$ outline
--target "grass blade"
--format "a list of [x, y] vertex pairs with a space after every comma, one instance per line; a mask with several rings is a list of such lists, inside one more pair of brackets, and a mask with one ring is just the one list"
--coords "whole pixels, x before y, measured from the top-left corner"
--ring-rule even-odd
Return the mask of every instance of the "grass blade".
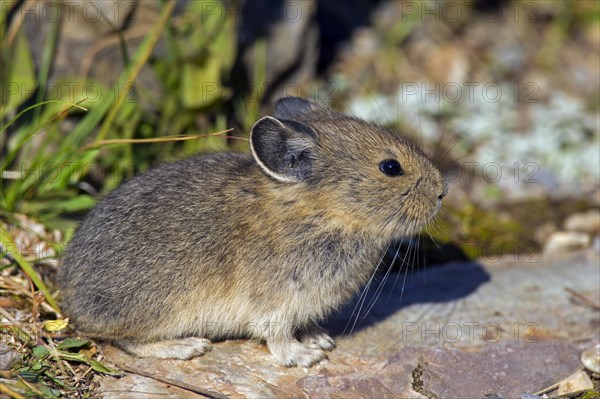
[[83, 110], [88, 110], [85, 108], [80, 106], [80, 105], [60, 100], [46, 100], [48, 101], [43, 101], [30, 106], [21, 111], [6, 124], [0, 129], [0, 134], [2, 133], [24, 114], [31, 110], [49, 103], [62, 103], [67, 104], [73, 107], [79, 108]]

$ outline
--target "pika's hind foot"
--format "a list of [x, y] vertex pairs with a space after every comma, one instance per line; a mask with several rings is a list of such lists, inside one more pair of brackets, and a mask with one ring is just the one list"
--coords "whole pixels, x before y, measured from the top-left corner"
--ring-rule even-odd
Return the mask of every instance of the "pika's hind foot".
[[146, 343], [140, 343], [129, 341], [120, 341], [116, 343], [119, 347], [132, 354], [141, 357], [152, 357], [164, 359], [177, 359], [186, 360], [205, 354], [210, 348], [210, 340], [204, 338], [192, 337], [187, 338]]

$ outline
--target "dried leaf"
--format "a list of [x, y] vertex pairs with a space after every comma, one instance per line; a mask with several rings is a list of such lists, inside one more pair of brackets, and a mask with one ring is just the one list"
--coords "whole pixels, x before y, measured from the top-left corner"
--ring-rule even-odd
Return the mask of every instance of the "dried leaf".
[[95, 371], [108, 374], [115, 373], [118, 371], [114, 370], [95, 360], [90, 359], [83, 354], [60, 351], [60, 356], [66, 360], [79, 362], [87, 364], [91, 366]]
[[42, 326], [45, 331], [53, 333], [56, 332], [60, 331], [64, 329], [68, 326], [69, 321], [68, 317], [64, 319], [54, 320], [47, 320], [43, 322]]

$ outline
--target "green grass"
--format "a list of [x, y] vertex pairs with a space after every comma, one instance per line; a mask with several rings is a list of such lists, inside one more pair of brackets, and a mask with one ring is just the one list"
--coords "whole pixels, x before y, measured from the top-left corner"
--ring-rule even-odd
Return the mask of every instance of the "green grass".
[[[154, 23], [135, 52], [126, 56], [128, 62], [114, 87], [100, 86], [103, 94], [99, 101], [91, 102], [78, 92], [75, 99], [45, 101], [43, 90], [37, 94], [35, 106], [22, 110], [24, 99], [22, 94], [3, 96], [0, 106], [0, 144], [6, 153], [0, 166], [4, 178], [0, 186], [2, 217], [10, 221], [13, 213], [24, 213], [52, 228], [66, 229], [75, 225], [63, 215], [88, 211], [95, 203], [96, 195], [81, 189], [81, 182], [86, 180], [90, 171], [99, 172], [103, 181], [99, 182], [103, 193], [113, 189], [126, 177], [144, 170], [156, 162], [178, 158], [195, 152], [229, 149], [227, 138], [218, 136], [210, 136], [197, 140], [166, 142], [158, 144], [133, 144], [129, 142], [120, 145], [100, 146], [92, 145], [105, 139], [122, 140], [177, 136], [183, 134], [204, 134], [227, 129], [225, 115], [217, 111], [227, 98], [223, 83], [232, 66], [235, 46], [233, 23], [217, 14], [203, 15], [202, 2], [190, 2], [187, 12], [176, 18], [172, 17], [174, 2], [165, 2], [160, 19]], [[6, 66], [1, 72], [8, 83], [44, 88], [53, 59], [49, 56], [56, 45], [56, 24], [52, 24], [45, 46], [39, 71], [35, 73], [31, 59], [31, 50], [21, 30], [11, 42], [2, 44], [1, 62]], [[163, 95], [159, 97], [135, 83], [142, 68], [151, 68], [162, 84]], [[166, 45], [166, 56], [159, 59], [151, 56], [159, 40]], [[206, 95], [201, 86], [202, 82], [210, 82], [216, 92]], [[77, 87], [83, 87], [88, 83], [101, 84], [78, 78]], [[73, 130], [65, 132], [65, 125], [75, 122]], [[251, 104], [242, 108], [246, 110], [256, 106]], [[200, 123], [198, 115], [207, 114]], [[248, 122], [258, 109], [249, 114]], [[129, 91], [135, 87], [135, 95]]]

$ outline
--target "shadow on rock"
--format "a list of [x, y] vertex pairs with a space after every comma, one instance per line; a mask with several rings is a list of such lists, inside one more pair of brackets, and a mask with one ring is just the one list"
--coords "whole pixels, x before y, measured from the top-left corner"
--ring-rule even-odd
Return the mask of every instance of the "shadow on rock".
[[480, 286], [490, 280], [490, 275], [478, 262], [450, 263], [445, 265], [411, 273], [391, 272], [386, 276], [385, 270], [375, 275], [365, 295], [357, 295], [351, 302], [329, 318], [325, 325], [329, 332], [336, 335], [345, 335], [351, 331], [356, 332], [382, 321], [403, 308], [414, 304], [441, 303], [451, 302], [466, 297], [477, 290]]

